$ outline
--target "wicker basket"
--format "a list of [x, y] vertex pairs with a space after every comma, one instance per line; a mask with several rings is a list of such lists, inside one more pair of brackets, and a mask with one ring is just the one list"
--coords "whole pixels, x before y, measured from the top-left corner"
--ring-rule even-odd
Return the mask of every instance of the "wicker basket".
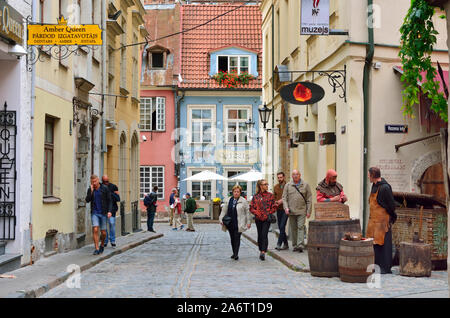
[[315, 220], [346, 220], [350, 219], [349, 207], [347, 205], [337, 202], [319, 202], [315, 204]]
[[[421, 238], [426, 243], [432, 245], [432, 261], [443, 261], [447, 259], [448, 247], [447, 216], [447, 209], [440, 201], [436, 200], [430, 196], [417, 194], [394, 192], [394, 199], [403, 206], [397, 207], [395, 211], [398, 217], [392, 228], [393, 240], [396, 250], [399, 251], [401, 242], [413, 242], [414, 232], [421, 233]], [[422, 214], [422, 230], [419, 229], [420, 219], [420, 206], [424, 206]]]

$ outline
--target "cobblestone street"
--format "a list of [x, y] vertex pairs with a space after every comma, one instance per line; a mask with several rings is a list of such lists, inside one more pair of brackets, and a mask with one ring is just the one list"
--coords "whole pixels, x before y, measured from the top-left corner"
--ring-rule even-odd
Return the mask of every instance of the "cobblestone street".
[[370, 288], [365, 284], [355, 284], [343, 283], [337, 278], [318, 278], [306, 273], [292, 271], [275, 259], [267, 256], [266, 261], [260, 261], [257, 247], [242, 236], [239, 261], [230, 259], [231, 251], [228, 233], [222, 232], [218, 224], [195, 224], [196, 232], [172, 231], [167, 224], [155, 224], [156, 231], [164, 233], [164, 237], [154, 240], [110, 258], [86, 271], [81, 273], [81, 288], [68, 288], [65, 283], [47, 292], [43, 297], [189, 297], [265, 298], [270, 297], [373, 297], [424, 297], [432, 292], [448, 297], [447, 271], [433, 272], [431, 278], [411, 278], [398, 275], [398, 267], [393, 268], [394, 275], [382, 275], [381, 288]]

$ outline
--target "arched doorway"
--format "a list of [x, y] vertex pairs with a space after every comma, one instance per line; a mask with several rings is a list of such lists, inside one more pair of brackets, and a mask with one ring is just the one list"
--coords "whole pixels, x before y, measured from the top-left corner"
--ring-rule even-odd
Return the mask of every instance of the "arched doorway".
[[429, 194], [444, 202], [446, 199], [444, 183], [443, 170], [442, 163], [438, 163], [431, 166], [426, 169], [418, 183], [422, 194]]

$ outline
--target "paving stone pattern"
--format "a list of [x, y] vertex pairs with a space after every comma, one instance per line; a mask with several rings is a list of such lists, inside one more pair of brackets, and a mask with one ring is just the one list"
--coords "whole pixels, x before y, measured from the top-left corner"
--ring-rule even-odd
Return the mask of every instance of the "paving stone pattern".
[[319, 278], [303, 272], [295, 272], [271, 257], [267, 257], [265, 262], [258, 259], [259, 253], [256, 245], [242, 236], [239, 261], [231, 260], [231, 247], [228, 233], [221, 231], [219, 224], [195, 224], [196, 232], [172, 231], [167, 224], [155, 224], [156, 231], [164, 233], [164, 237], [147, 243], [106, 260], [81, 274], [81, 288], [68, 288], [65, 283], [47, 292], [42, 297], [172, 297], [180, 298], [201, 297], [249, 298], [286, 297], [405, 297], [425, 295], [448, 297], [447, 271], [433, 272], [431, 278], [411, 278], [398, 275], [398, 268], [393, 268], [394, 274], [381, 276], [381, 288], [370, 288], [365, 284], [342, 283], [339, 278]]

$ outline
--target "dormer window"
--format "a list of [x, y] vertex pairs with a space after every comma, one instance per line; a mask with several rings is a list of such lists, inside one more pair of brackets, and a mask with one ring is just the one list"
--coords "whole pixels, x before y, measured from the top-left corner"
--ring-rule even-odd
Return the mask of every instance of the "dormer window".
[[249, 62], [250, 56], [224, 55], [219, 55], [217, 56], [218, 60], [218, 64], [217, 62], [218, 68], [218, 72], [222, 71], [223, 72], [229, 72], [227, 73], [235, 72], [238, 74], [244, 73], [249, 73]]
[[159, 45], [154, 46], [147, 49], [147, 65], [152, 69], [164, 69], [166, 68], [166, 64], [167, 58], [170, 53], [170, 50], [166, 48]]
[[164, 53], [162, 52], [152, 52], [151, 54], [152, 64], [152, 68], [164, 68]]

